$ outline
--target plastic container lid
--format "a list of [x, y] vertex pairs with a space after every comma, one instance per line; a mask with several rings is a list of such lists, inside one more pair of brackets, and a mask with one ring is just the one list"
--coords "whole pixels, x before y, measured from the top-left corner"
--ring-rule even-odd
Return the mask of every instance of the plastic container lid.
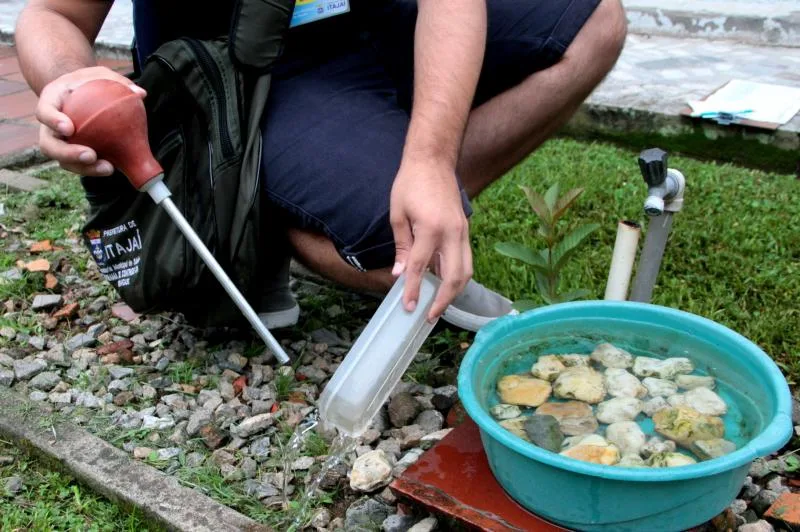
[[435, 324], [427, 321], [426, 316], [434, 300], [440, 281], [436, 276], [427, 272], [422, 279], [418, 304], [413, 312], [408, 312], [403, 308], [402, 299], [405, 276], [400, 276], [325, 388], [319, 400], [320, 420], [355, 438], [364, 432], [399, 381]]

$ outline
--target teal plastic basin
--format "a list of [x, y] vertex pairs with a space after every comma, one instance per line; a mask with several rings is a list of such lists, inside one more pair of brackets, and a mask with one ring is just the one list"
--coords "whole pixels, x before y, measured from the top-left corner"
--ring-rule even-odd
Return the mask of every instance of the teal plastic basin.
[[[725, 509], [739, 493], [753, 459], [775, 452], [787, 443], [792, 433], [790, 389], [777, 366], [760, 348], [736, 332], [705, 318], [665, 307], [628, 302], [590, 301], [555, 305], [496, 320], [479, 331], [459, 370], [458, 393], [469, 416], [478, 424], [490, 467], [497, 480], [512, 498], [534, 514], [573, 530], [656, 531], [682, 531], [705, 522]], [[726, 437], [737, 443], [738, 450], [724, 457], [677, 468], [646, 469], [596, 465], [562, 457], [520, 439], [500, 426], [488, 411], [497, 402], [496, 383], [500, 376], [528, 370], [533, 349], [536, 353], [590, 352], [595, 344], [605, 340], [637, 354], [663, 358], [683, 355], [693, 360], [699, 372], [717, 378], [717, 391], [730, 407], [725, 419]]]

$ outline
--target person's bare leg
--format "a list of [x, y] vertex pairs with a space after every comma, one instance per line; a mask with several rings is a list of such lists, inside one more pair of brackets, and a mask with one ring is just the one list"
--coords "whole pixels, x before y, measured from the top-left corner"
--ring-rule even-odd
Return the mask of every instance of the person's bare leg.
[[[459, 174], [470, 197], [473, 197], [532, 152], [566, 122], [616, 62], [623, 44], [626, 30], [624, 12], [618, 0], [602, 0], [558, 63], [552, 67], [534, 74], [515, 87], [486, 102], [471, 113], [465, 135], [459, 167]], [[331, 241], [323, 235], [293, 228], [289, 235], [298, 260], [315, 272], [330, 280], [359, 291], [386, 293], [394, 282], [389, 268], [360, 273], [340, 257]]]
[[295, 251], [296, 259], [309, 269], [329, 280], [358, 291], [364, 292], [387, 293], [395, 281], [389, 268], [361, 272], [356, 270], [342, 258], [336, 250], [332, 241], [323, 235], [300, 229], [289, 229], [289, 235], [290, 241]]
[[530, 154], [568, 120], [614, 65], [622, 49], [626, 31], [625, 14], [619, 0], [602, 0], [566, 51], [562, 59], [551, 67], [533, 74], [515, 87], [486, 102], [471, 113], [465, 134], [458, 171], [468, 195], [472, 198]]

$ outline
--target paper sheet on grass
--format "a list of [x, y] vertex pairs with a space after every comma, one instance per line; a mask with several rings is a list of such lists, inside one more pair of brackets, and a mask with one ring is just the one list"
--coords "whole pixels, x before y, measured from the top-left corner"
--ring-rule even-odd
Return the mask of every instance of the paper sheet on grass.
[[738, 80], [732, 80], [704, 100], [688, 102], [692, 110], [692, 116], [699, 116], [704, 113], [721, 112], [737, 114], [746, 110], [751, 111], [740, 116], [749, 120], [782, 124], [788, 122], [800, 109], [800, 88]]

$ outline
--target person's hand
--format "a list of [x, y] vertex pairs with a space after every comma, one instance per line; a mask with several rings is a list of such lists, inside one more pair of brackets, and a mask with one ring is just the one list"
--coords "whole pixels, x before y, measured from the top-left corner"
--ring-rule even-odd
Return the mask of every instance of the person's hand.
[[390, 208], [390, 218], [396, 245], [396, 261], [392, 272], [395, 277], [405, 272], [406, 280], [403, 300], [406, 310], [411, 311], [416, 307], [422, 275], [431, 263], [437, 270], [442, 282], [428, 316], [429, 321], [438, 318], [451, 302], [463, 289], [472, 276], [472, 255], [469, 242], [468, 227], [454, 170], [449, 164], [430, 160], [410, 160], [404, 157], [392, 188]]
[[69, 93], [86, 82], [98, 79], [108, 79], [122, 83], [130, 87], [133, 92], [144, 98], [146, 92], [123, 75], [105, 67], [88, 67], [73, 71], [54, 80], [42, 89], [36, 109], [36, 116], [41, 124], [39, 139], [40, 149], [44, 155], [59, 162], [62, 168], [80, 175], [101, 176], [112, 175], [114, 168], [108, 161], [97, 158], [95, 151], [88, 147], [66, 142], [75, 129], [71, 120], [61, 111], [64, 100]]

